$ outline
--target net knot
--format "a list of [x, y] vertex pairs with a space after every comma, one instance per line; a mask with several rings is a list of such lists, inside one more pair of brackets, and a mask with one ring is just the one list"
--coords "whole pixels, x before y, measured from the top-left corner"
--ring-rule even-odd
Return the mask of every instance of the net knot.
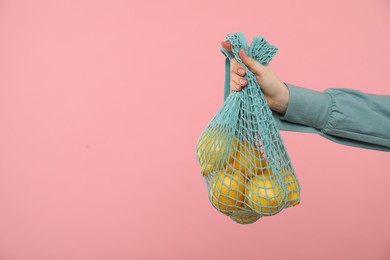
[[225, 39], [230, 42], [232, 47], [232, 51], [231, 52], [227, 50], [220, 46], [220, 51], [229, 59], [235, 58], [239, 63], [242, 66], [246, 69], [247, 74], [251, 74], [250, 70], [247, 67], [242, 61], [238, 53], [240, 49], [243, 49], [247, 55], [263, 65], [268, 64], [277, 52], [278, 50], [277, 46], [272, 45], [264, 38], [260, 36], [255, 36], [250, 46], [249, 46], [245, 37], [242, 32], [238, 32], [233, 34], [228, 34]]

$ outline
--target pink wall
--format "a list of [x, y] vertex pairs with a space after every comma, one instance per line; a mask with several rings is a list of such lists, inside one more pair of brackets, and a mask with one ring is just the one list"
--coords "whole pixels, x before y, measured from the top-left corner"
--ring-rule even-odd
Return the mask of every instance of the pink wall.
[[252, 225], [240, 226], [216, 211], [208, 201], [206, 189], [195, 156], [195, 147], [198, 136], [223, 102], [224, 58], [217, 48], [227, 33], [242, 31], [250, 40], [256, 35], [261, 35], [280, 49], [270, 64], [284, 81], [317, 90], [333, 87], [345, 87], [378, 94], [389, 94], [390, 42], [390, 3], [386, 0], [354, 1], [296, 1], [128, 1], [19, 1], [1, 0], [0, 8], [0, 260], [11, 260], [204, 259], [258, 259], [323, 260], [327, 259], [382, 260], [390, 259], [390, 207], [389, 203], [390, 161], [389, 153], [346, 147], [312, 134], [282, 133], [302, 186], [302, 203], [271, 218], [264, 218]]

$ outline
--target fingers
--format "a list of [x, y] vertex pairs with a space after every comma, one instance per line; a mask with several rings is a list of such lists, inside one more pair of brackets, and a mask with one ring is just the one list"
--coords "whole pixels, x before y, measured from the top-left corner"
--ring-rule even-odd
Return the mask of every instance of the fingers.
[[221, 46], [225, 49], [230, 50], [228, 51], [232, 51], [230, 42], [228, 41], [223, 41], [225, 42], [221, 42]]
[[[230, 73], [231, 77], [230, 84], [230, 89], [233, 91], [239, 91], [248, 84], [247, 83], [247, 82], [245, 78], [244, 79], [245, 73], [245, 68], [244, 68], [238, 63], [236, 59], [232, 58], [234, 59], [231, 59], [231, 69]], [[245, 52], [241, 49], [239, 52], [240, 57], [244, 64], [253, 72], [260, 71], [262, 65], [251, 58], [251, 57], [247, 56]], [[230, 42], [228, 41], [223, 41], [222, 43], [221, 41], [221, 46], [225, 49], [229, 51], [232, 51], [232, 47]]]
[[240, 49], [240, 51], [238, 53], [242, 61], [251, 71], [257, 75], [260, 75], [264, 69], [264, 66], [246, 54], [243, 49]]
[[[256, 74], [261, 75], [261, 72], [264, 71], [264, 65], [261, 64], [252, 58], [247, 55], [243, 49], [240, 49], [238, 53], [240, 57], [243, 62], [252, 72]], [[220, 43], [222, 47], [229, 51], [232, 51], [232, 47], [230, 42], [228, 41], [224, 41]]]
[[238, 91], [240, 90], [247, 85], [247, 82], [245, 78], [244, 77], [245, 73], [245, 69], [238, 63], [236, 59], [231, 59], [231, 64], [230, 79], [231, 77], [230, 84], [230, 89], [233, 91]]

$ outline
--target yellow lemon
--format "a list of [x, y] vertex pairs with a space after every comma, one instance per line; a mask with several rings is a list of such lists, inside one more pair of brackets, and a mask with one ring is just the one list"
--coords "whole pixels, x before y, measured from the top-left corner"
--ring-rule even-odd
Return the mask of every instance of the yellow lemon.
[[239, 211], [234, 213], [230, 215], [230, 218], [234, 221], [240, 224], [250, 224], [256, 222], [259, 218], [260, 220], [261, 215], [252, 211], [245, 205], [244, 207], [248, 210], [243, 211]]
[[257, 213], [267, 216], [273, 215], [279, 212], [283, 209], [284, 205], [284, 198], [285, 196], [284, 191], [274, 180], [270, 175], [265, 174], [263, 175], [257, 175], [252, 177], [246, 184], [246, 203]]
[[[265, 175], [270, 178], [273, 178], [274, 176], [272, 169], [273, 168], [264, 168], [261, 173], [265, 176]], [[260, 174], [259, 174], [260, 176], [262, 175]]]
[[282, 174], [288, 193], [288, 200], [287, 205], [289, 205], [294, 206], [299, 204], [300, 202], [300, 194], [299, 196], [300, 190], [300, 186], [298, 181], [295, 175], [291, 172], [289, 172], [285, 169], [282, 170]]
[[209, 128], [203, 132], [197, 144], [196, 152], [197, 158], [199, 162], [201, 167], [201, 171], [204, 176], [208, 176], [212, 172], [220, 170], [226, 167], [228, 163], [232, 161], [235, 150], [237, 145], [237, 141], [236, 137], [230, 138], [225, 132], [223, 127], [218, 128]]
[[255, 148], [255, 146], [248, 142], [243, 139], [238, 145], [238, 150], [233, 161], [233, 167], [237, 170], [241, 171], [243, 173], [249, 178], [257, 174], [261, 173], [261, 170], [267, 167], [267, 162], [263, 155], [263, 154], [260, 150]]
[[232, 211], [237, 211], [243, 208], [244, 197], [245, 187], [245, 178], [239, 172], [233, 171], [231, 166], [216, 173], [211, 181], [210, 185], [209, 196], [210, 200], [214, 207], [223, 213], [228, 214]]

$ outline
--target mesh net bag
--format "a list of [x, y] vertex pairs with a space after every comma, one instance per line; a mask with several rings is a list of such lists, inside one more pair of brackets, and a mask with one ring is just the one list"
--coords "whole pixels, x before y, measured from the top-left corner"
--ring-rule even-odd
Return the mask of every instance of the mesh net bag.
[[[221, 50], [228, 59], [226, 59], [227, 72], [230, 67], [230, 59], [235, 58], [246, 70], [247, 86], [238, 92], [231, 92], [225, 99], [223, 104], [211, 121], [202, 132], [198, 140], [196, 148], [196, 156], [207, 187], [209, 200], [215, 209], [228, 216], [234, 221], [241, 224], [248, 224], [253, 223], [263, 216], [271, 216], [280, 212], [285, 208], [298, 205], [300, 201], [300, 185], [293, 168], [289, 157], [271, 111], [267, 103], [254, 74], [244, 64], [237, 53], [241, 48], [251, 57], [263, 65], [268, 64], [277, 51], [277, 47], [270, 44], [261, 36], [255, 36], [250, 46], [247, 45], [247, 41], [241, 32], [233, 34], [228, 34], [226, 38], [232, 45], [232, 53], [222, 48]], [[226, 77], [225, 85], [231, 80]]]

